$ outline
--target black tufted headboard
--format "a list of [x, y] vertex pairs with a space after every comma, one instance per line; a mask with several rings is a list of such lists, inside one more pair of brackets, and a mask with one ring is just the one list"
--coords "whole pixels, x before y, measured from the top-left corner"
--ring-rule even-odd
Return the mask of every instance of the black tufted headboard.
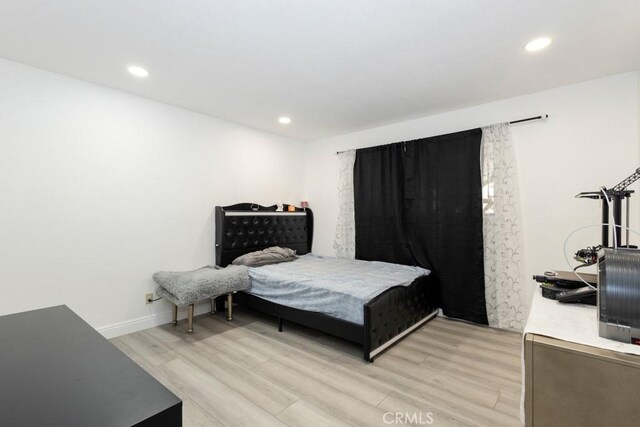
[[287, 247], [296, 250], [299, 256], [311, 252], [313, 234], [313, 212], [307, 208], [295, 208], [295, 212], [287, 212], [289, 205], [284, 205], [285, 212], [276, 212], [276, 205], [267, 207], [249, 203], [243, 203], [229, 206], [215, 206], [215, 232], [216, 264], [223, 267], [228, 265], [237, 257], [247, 253], [264, 249], [273, 246]]

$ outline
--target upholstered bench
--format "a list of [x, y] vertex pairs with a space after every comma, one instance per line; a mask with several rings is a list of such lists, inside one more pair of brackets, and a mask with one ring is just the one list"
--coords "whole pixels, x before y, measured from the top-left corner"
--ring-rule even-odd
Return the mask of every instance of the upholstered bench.
[[153, 278], [158, 285], [157, 294], [172, 303], [173, 321], [174, 326], [177, 325], [177, 314], [178, 306], [188, 306], [188, 333], [193, 333], [193, 324], [194, 304], [205, 299], [211, 299], [211, 313], [215, 313], [215, 298], [227, 294], [227, 320], [232, 321], [232, 293], [250, 288], [250, 281], [247, 267], [231, 265], [225, 268], [214, 266], [207, 266], [194, 271], [174, 272], [166, 272], [162, 271], [154, 273]]

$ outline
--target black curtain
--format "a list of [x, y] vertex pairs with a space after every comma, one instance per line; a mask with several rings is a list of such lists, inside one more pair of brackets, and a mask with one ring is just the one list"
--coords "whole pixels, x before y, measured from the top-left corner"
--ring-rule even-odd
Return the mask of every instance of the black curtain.
[[445, 315], [487, 325], [484, 281], [480, 155], [481, 129], [357, 150], [354, 171], [355, 220], [356, 224], [356, 259], [377, 260], [424, 267], [438, 275], [441, 285], [441, 306]]

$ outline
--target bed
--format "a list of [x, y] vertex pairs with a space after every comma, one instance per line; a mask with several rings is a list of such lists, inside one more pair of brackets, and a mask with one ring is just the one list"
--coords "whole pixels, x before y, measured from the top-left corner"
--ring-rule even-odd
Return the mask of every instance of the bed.
[[237, 294], [235, 300], [239, 305], [276, 317], [280, 332], [284, 321], [300, 324], [362, 345], [364, 360], [371, 362], [384, 351], [437, 315], [439, 304], [439, 282], [435, 275], [417, 267], [353, 260], [345, 260], [311, 255], [313, 236], [313, 212], [309, 209], [284, 206], [285, 211], [279, 213], [274, 206], [267, 207], [254, 204], [243, 203], [224, 207], [216, 206], [216, 264], [224, 267], [230, 264], [236, 257], [273, 246], [287, 247], [296, 250], [300, 258], [292, 262], [251, 269], [253, 288]]

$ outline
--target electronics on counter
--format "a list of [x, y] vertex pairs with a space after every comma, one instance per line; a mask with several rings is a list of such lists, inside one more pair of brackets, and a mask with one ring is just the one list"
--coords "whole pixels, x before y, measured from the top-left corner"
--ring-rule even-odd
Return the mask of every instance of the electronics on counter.
[[[561, 271], [545, 272], [545, 275], [536, 275], [532, 278], [540, 284], [542, 296], [546, 298], [556, 300], [563, 303], [578, 303], [592, 305], [596, 305], [597, 302], [595, 290], [585, 285], [578, 277], [575, 272]], [[594, 274], [580, 273], [580, 277], [593, 286], [597, 286], [597, 275]]]
[[[598, 191], [582, 192], [574, 196], [577, 198], [585, 198], [589, 199], [602, 200], [601, 206], [602, 210], [602, 244], [596, 246], [578, 250], [575, 255], [575, 259], [586, 264], [594, 264], [597, 260], [597, 252], [603, 248], [609, 247], [610, 228], [609, 223], [609, 209], [612, 208], [613, 222], [612, 232], [614, 245], [616, 247], [624, 247], [635, 248], [637, 247], [629, 244], [629, 219], [630, 215], [629, 208], [630, 198], [634, 191], [626, 188], [640, 179], [640, 168], [637, 168], [632, 174], [617, 184], [611, 189], [602, 186]], [[625, 202], [626, 208], [626, 226], [622, 227], [622, 220], [623, 202]], [[622, 237], [622, 230], [625, 229], [625, 243], [623, 246]]]
[[598, 251], [603, 247], [600, 245], [593, 247], [588, 247], [584, 249], [580, 249], [575, 253], [574, 258], [575, 260], [587, 265], [595, 264], [597, 261]]
[[600, 286], [598, 290], [598, 306], [599, 336], [618, 341], [634, 344], [640, 344], [640, 250], [620, 248], [614, 249], [605, 248], [599, 253], [598, 264], [599, 280]]
[[[585, 266], [598, 262], [598, 284], [597, 297], [599, 328], [599, 336], [631, 344], [640, 344], [640, 252], [637, 247], [629, 244], [630, 197], [634, 191], [628, 189], [629, 185], [640, 180], [640, 168], [637, 168], [632, 174], [610, 189], [603, 187], [598, 191], [579, 193], [576, 197], [602, 200], [602, 245], [578, 250], [574, 257]], [[556, 300], [563, 301], [574, 299], [585, 300], [584, 296], [589, 295], [589, 301], [593, 300], [591, 295], [596, 290], [590, 289], [583, 291], [570, 291], [556, 294]], [[609, 247], [610, 230], [613, 238], [613, 248]], [[625, 223], [623, 227], [623, 203], [626, 208]], [[612, 209], [612, 227], [610, 227], [609, 209]], [[623, 229], [625, 233], [624, 245], [622, 237]]]
[[[533, 276], [534, 280], [540, 284], [542, 296], [563, 303], [577, 303], [597, 306], [599, 326], [599, 336], [622, 342], [640, 345], [640, 250], [629, 242], [629, 201], [634, 191], [627, 187], [640, 179], [640, 167], [610, 190], [603, 186], [597, 191], [580, 193], [574, 197], [601, 200], [602, 214], [602, 244], [577, 250], [573, 258], [582, 264], [570, 272], [546, 272], [542, 275]], [[598, 275], [575, 272], [580, 268], [597, 264]], [[622, 225], [623, 203], [626, 208], [626, 226]], [[609, 237], [613, 237], [613, 248], [609, 247]], [[613, 218], [611, 227], [609, 221], [610, 212]], [[624, 243], [622, 233], [625, 229]]]
[[[536, 282], [553, 284], [564, 288], [575, 289], [584, 286], [584, 282], [582, 282], [575, 272], [565, 271], [548, 271], [543, 275], [537, 275], [532, 277]], [[579, 273], [581, 278], [593, 286], [597, 286], [597, 274]]]
[[580, 288], [566, 291], [557, 294], [556, 299], [561, 303], [579, 303], [593, 306], [597, 305], [597, 290], [589, 286], [585, 286]]

